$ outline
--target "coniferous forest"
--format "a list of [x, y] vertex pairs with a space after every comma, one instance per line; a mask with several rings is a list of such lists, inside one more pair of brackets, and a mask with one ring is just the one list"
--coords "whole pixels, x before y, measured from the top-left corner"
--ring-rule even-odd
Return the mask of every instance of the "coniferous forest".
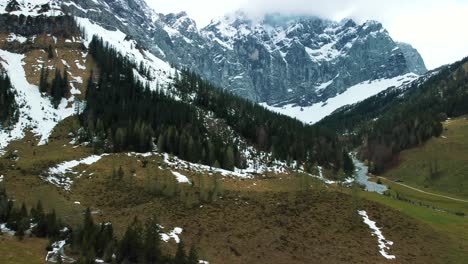
[[1, 108], [0, 115], [0, 126], [8, 127], [12, 122], [15, 118], [16, 109], [17, 109], [15, 101], [15, 96], [12, 89], [9, 77], [4, 73], [0, 72], [0, 110]]
[[401, 151], [422, 144], [432, 137], [439, 137], [443, 131], [442, 123], [449, 117], [457, 117], [468, 113], [468, 74], [465, 69], [465, 65], [468, 61], [468, 58], [441, 69], [427, 80], [421, 83], [415, 82], [401, 97], [401, 91], [396, 89], [384, 92], [368, 99], [354, 106], [346, 108], [324, 119], [319, 125], [342, 131], [354, 132], [352, 141], [357, 145], [365, 143], [360, 154], [372, 162], [371, 171], [375, 173], [381, 173], [387, 164], [393, 160]]
[[139, 68], [130, 61], [122, 56], [113, 48], [108, 46], [100, 39], [95, 37], [90, 44], [90, 53], [98, 64], [100, 72], [99, 77], [92, 76], [88, 83], [86, 98], [87, 103], [86, 108], [80, 118], [85, 131], [84, 139], [93, 139], [93, 145], [97, 150], [118, 152], [123, 151], [149, 152], [156, 144], [159, 150], [176, 155], [183, 159], [231, 170], [235, 167], [243, 167], [237, 142], [232, 142], [208, 131], [204, 124], [204, 115], [210, 112], [217, 118], [225, 120], [229, 126], [250, 143], [262, 150], [272, 152], [275, 158], [286, 160], [296, 160], [300, 163], [317, 163], [326, 166], [333, 163], [337, 171], [343, 164], [343, 151], [334, 133], [319, 127], [309, 126], [291, 118], [271, 112], [260, 106], [215, 87], [189, 71], [181, 70], [180, 76], [176, 73], [174, 88], [178, 91], [179, 100], [165, 94], [163, 90], [152, 91], [137, 78], [133, 70]]

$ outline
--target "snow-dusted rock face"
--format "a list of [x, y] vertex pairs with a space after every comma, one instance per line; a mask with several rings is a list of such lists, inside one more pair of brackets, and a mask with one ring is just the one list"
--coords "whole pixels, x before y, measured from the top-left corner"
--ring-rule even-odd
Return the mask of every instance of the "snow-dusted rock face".
[[[257, 19], [251, 19], [241, 12], [236, 12], [214, 21], [202, 29], [198, 29], [196, 23], [184, 13], [164, 15], [156, 13], [142, 0], [63, 0], [61, 3], [63, 12], [87, 18], [110, 30], [117, 29], [134, 39], [141, 45], [166, 62], [190, 68], [215, 84], [257, 102], [264, 102], [271, 106], [295, 105], [308, 106], [332, 98], [359, 83], [381, 79], [389, 79], [412, 72], [420, 75], [426, 71], [423, 61], [417, 51], [408, 45], [394, 42], [379, 22], [370, 21], [360, 25], [351, 20], [336, 22], [320, 19], [315, 17], [270, 15]], [[9, 0], [0, 0], [0, 13], [4, 11]], [[26, 2], [49, 2], [46, 0], [26, 0]]]
[[335, 22], [312, 17], [269, 15], [261, 19], [251, 19], [241, 12], [236, 12], [214, 21], [199, 31], [195, 22], [184, 13], [164, 15], [155, 13], [141, 0], [112, 1], [108, 0], [73, 0], [75, 4], [65, 4], [77, 15], [85, 16], [110, 26], [114, 26], [136, 39], [157, 56], [171, 63], [190, 68], [214, 83], [237, 94], [258, 102], [265, 102], [271, 105], [297, 104], [301, 106], [308, 106], [335, 96], [350, 87], [365, 81], [396, 77], [411, 72], [422, 75], [426, 70], [420, 55], [411, 46], [395, 43], [380, 23], [372, 21], [359, 25], [351, 20]]
[[[372, 21], [359, 25], [350, 19], [339, 23], [312, 17], [287, 17], [279, 15], [271, 15], [255, 21], [246, 17], [240, 13], [235, 14], [213, 22], [201, 31], [203, 35], [224, 47], [224, 53], [214, 55], [214, 69], [223, 68], [227, 74], [223, 76], [217, 76], [215, 72], [208, 72], [209, 76], [230, 89], [238, 89], [244, 86], [239, 83], [249, 80], [253, 87], [243, 89], [255, 91], [256, 100], [273, 105], [295, 104], [306, 106], [325, 100], [343, 92], [348, 88], [364, 81], [393, 78], [411, 72], [422, 74], [425, 70], [424, 62], [408, 64], [408, 57], [413, 58], [412, 50], [407, 49], [403, 52], [380, 23]], [[243, 72], [234, 76], [229, 74], [239, 63]], [[236, 54], [236, 61], [223, 59], [230, 57], [230, 53]]]

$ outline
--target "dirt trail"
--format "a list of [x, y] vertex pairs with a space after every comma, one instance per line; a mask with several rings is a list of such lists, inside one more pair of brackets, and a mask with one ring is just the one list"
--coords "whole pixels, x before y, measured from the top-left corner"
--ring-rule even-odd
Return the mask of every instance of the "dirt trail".
[[[451, 197], [437, 194], [429, 192], [424, 191], [420, 189], [415, 188], [402, 183], [394, 182], [394, 183], [407, 188], [420, 192], [426, 194], [439, 197], [445, 198], [451, 200], [468, 203], [468, 200], [465, 200]], [[383, 177], [377, 177], [385, 180], [389, 180]]]

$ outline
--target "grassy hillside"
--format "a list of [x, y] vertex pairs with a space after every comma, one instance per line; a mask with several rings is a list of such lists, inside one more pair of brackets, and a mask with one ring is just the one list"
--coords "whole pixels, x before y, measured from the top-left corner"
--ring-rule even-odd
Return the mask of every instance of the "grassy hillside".
[[5, 264], [40, 264], [44, 263], [45, 255], [46, 254], [45, 249], [47, 245], [48, 241], [44, 239], [30, 238], [26, 238], [22, 241], [18, 241], [18, 239], [5, 235], [0, 235], [0, 263]]
[[[468, 236], [468, 219], [455, 215], [437, 211], [426, 207], [416, 205], [390, 197], [367, 192], [361, 192], [360, 194], [363, 198], [374, 201], [394, 209], [420, 222], [431, 227], [435, 236], [441, 236], [444, 241], [445, 241], [441, 248], [445, 253], [443, 263], [454, 263], [452, 264], [463, 263], [468, 257], [468, 240], [466, 239]], [[414, 191], [409, 190], [405, 190], [405, 195], [411, 197], [418, 194]], [[423, 202], [427, 203], [428, 199], [422, 199]], [[414, 235], [410, 231], [407, 235], [412, 236]], [[435, 237], [431, 239], [437, 240]]]
[[[141, 158], [130, 155], [111, 155], [90, 166], [79, 165], [75, 170], [83, 174], [68, 192], [44, 182], [39, 176], [50, 167], [63, 161], [82, 158], [91, 155], [92, 148], [70, 146], [67, 128], [73, 124], [72, 119], [58, 127], [48, 145], [34, 146], [34, 139], [30, 137], [9, 145], [10, 154], [15, 149], [19, 159], [12, 160], [2, 157], [1, 173], [5, 175], [5, 184], [10, 195], [19, 202], [25, 201], [29, 207], [34, 205], [37, 199], [42, 199], [46, 208], [56, 208], [59, 215], [72, 225], [79, 224], [84, 207], [91, 207], [97, 221], [112, 221], [119, 236], [135, 215], [142, 219], [157, 214], [161, 223], [167, 229], [181, 226], [184, 230], [181, 237], [189, 246], [194, 243], [200, 246], [200, 258], [215, 263], [387, 263], [378, 251], [377, 240], [355, 212], [357, 208], [366, 210], [372, 220], [376, 221], [386, 238], [395, 243], [388, 252], [396, 255], [398, 263], [446, 263], [448, 256], [443, 252], [454, 252], [456, 247], [448, 235], [415, 217], [371, 201], [361, 200], [356, 206], [351, 196], [342, 193], [333, 186], [326, 186], [317, 181], [310, 181], [311, 188], [301, 194], [300, 176], [280, 174], [259, 175], [252, 179], [227, 178], [223, 180], [224, 194], [215, 202], [207, 202], [192, 205], [183, 201], [180, 195], [164, 198], [149, 191], [147, 177], [164, 177], [172, 174], [158, 155], [147, 157], [148, 164], [144, 167]], [[125, 175], [122, 181], [116, 182], [111, 179], [112, 169], [115, 165], [124, 167]], [[180, 171], [192, 180], [197, 180], [197, 174], [186, 171]], [[175, 245], [171, 242], [163, 245], [166, 251], [174, 251]], [[27, 241], [20, 245], [11, 244], [14, 249], [20, 250]], [[456, 255], [461, 260], [462, 255]]]
[[[465, 116], [444, 123], [444, 130], [443, 135], [439, 138], [433, 138], [420, 147], [404, 151], [400, 155], [400, 163], [383, 175], [390, 179], [399, 179], [409, 185], [429, 191], [467, 199], [468, 197], [468, 122]], [[437, 168], [437, 173], [431, 177], [431, 166], [433, 171]]]

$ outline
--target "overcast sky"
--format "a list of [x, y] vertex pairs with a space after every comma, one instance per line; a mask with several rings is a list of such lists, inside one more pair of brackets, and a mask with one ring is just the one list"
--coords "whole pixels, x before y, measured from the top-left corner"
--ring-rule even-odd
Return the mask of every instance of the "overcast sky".
[[468, 35], [465, 31], [468, 25], [468, 0], [330, 0], [215, 0], [146, 0], [148, 4], [158, 12], [163, 13], [186, 11], [192, 18], [196, 20], [199, 27], [207, 25], [212, 19], [233, 11], [241, 9], [252, 15], [261, 15], [266, 13], [277, 12], [288, 14], [314, 15], [335, 20], [340, 20], [344, 18], [352, 18], [360, 22], [370, 19], [381, 21], [395, 40], [411, 43], [422, 55], [428, 68], [432, 69], [445, 64], [457, 61], [468, 55]]

